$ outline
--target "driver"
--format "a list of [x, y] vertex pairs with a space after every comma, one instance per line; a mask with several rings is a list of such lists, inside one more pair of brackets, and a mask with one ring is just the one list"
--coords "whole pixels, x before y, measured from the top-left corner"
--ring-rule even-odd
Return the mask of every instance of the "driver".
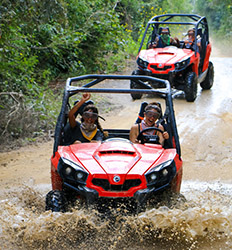
[[138, 139], [137, 138], [140, 132], [141, 131], [147, 128], [151, 127], [155, 127], [160, 129], [165, 132], [162, 133], [158, 131], [154, 130], [148, 131], [143, 134], [154, 135], [158, 135], [159, 137], [159, 142], [163, 147], [164, 141], [164, 140], [169, 138], [169, 136], [168, 132], [164, 131], [164, 129], [162, 125], [156, 123], [158, 119], [160, 116], [161, 112], [160, 108], [156, 105], [152, 104], [148, 104], [145, 109], [144, 115], [144, 119], [139, 124], [135, 124], [131, 127], [130, 134], [130, 138], [131, 142], [135, 143], [139, 143]]
[[171, 45], [179, 47], [179, 39], [177, 37], [173, 38], [170, 36], [170, 32], [168, 27], [162, 27], [160, 36], [156, 37], [155, 41], [152, 44], [149, 48], [163, 48]]

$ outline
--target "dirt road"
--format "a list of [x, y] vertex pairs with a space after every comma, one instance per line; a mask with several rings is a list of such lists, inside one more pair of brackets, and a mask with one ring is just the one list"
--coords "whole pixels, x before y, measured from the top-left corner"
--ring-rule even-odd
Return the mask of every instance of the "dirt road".
[[[163, 232], [169, 228], [175, 227], [174, 233], [179, 237], [179, 243], [172, 234], [164, 235], [159, 243], [146, 233], [146, 228], [156, 228], [153, 220], [162, 210], [149, 211], [137, 221], [128, 218], [127, 223], [132, 229], [127, 231], [130, 237], [135, 231], [142, 241], [148, 236], [150, 242], [157, 247], [152, 249], [168, 249], [173, 246], [182, 246], [178, 249], [210, 249], [214, 244], [214, 249], [232, 249], [232, 239], [230, 234], [232, 226], [231, 222], [232, 214], [231, 208], [232, 173], [232, 131], [231, 127], [232, 121], [232, 91], [231, 84], [232, 58], [212, 57], [212, 61], [214, 65], [215, 73], [214, 87], [208, 91], [202, 91], [199, 85], [197, 100], [193, 103], [189, 103], [181, 96], [174, 100], [174, 106], [181, 144], [184, 172], [182, 190], [186, 197], [193, 201], [190, 206], [192, 210], [190, 215], [189, 209], [183, 211], [163, 211], [167, 218], [162, 228]], [[62, 235], [62, 230], [68, 231], [73, 229], [71, 236], [75, 235], [74, 224], [68, 220], [69, 230], [56, 228], [59, 232], [59, 236], [55, 242], [50, 238], [54, 236], [47, 226], [41, 230], [42, 223], [49, 221], [54, 224], [58, 222], [47, 212], [43, 213], [44, 197], [50, 187], [50, 159], [52, 152], [52, 141], [46, 143], [0, 154], [0, 165], [1, 175], [0, 180], [1, 216], [0, 239], [3, 243], [3, 249], [7, 249], [10, 245], [33, 249], [47, 247], [47, 249], [59, 249], [57, 243]], [[127, 95], [120, 95], [118, 102], [120, 106], [119, 110], [105, 114], [106, 122], [102, 124], [104, 128], [113, 127], [129, 128], [136, 119], [141, 100], [133, 101]], [[82, 226], [90, 233], [99, 229], [101, 233], [94, 236], [98, 238], [105, 237], [102, 231], [110, 229], [102, 225], [97, 229], [91, 218], [86, 218]], [[110, 246], [114, 250], [114, 245], [120, 248], [126, 246], [125, 236], [120, 232]], [[204, 238], [207, 233], [214, 230], [221, 233], [221, 238], [211, 233], [212, 237]], [[83, 240], [79, 246], [93, 249], [90, 243]], [[69, 215], [79, 221], [85, 214], [81, 213]], [[77, 249], [76, 247], [65, 242], [69, 249]], [[151, 98], [144, 96], [142, 100], [150, 102]], [[162, 248], [161, 242], [167, 242], [167, 248]], [[8, 239], [9, 234], [16, 243], [16, 245]], [[62, 220], [68, 219], [63, 214]], [[183, 233], [181, 228], [190, 233]], [[62, 222], [59, 227], [65, 227]], [[194, 239], [195, 235], [201, 238]], [[134, 244], [132, 249], [137, 249]], [[173, 218], [179, 221], [175, 223]], [[21, 236], [19, 230], [23, 231]], [[42, 243], [45, 239], [46, 243]]]

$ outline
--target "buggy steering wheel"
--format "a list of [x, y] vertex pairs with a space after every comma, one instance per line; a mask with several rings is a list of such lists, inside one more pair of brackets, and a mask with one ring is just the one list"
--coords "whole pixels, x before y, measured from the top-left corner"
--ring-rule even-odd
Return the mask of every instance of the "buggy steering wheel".
[[160, 144], [159, 142], [159, 138], [160, 139], [158, 135], [150, 135], [142, 134], [145, 132], [154, 130], [162, 133], [165, 132], [160, 129], [156, 127], [151, 127], [144, 129], [142, 131], [141, 130], [137, 138], [139, 140], [141, 140], [141, 144], [147, 143]]

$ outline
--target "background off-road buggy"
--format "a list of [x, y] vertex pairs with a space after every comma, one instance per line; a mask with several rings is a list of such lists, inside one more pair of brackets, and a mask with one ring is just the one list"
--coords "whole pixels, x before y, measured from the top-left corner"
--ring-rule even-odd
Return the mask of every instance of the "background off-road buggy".
[[[87, 75], [67, 79], [60, 115], [56, 124], [54, 147], [51, 159], [51, 170], [52, 190], [46, 195], [46, 209], [54, 211], [66, 211], [68, 204], [73, 204], [77, 199], [86, 206], [96, 205], [96, 208], [101, 212], [105, 212], [109, 207], [116, 207], [124, 203], [126, 209], [132, 212], [139, 211], [152, 201], [156, 202], [164, 195], [169, 195], [169, 199], [174, 194], [179, 194], [182, 177], [182, 163], [180, 146], [174, 113], [170, 85], [168, 81], [160, 80], [152, 77], [142, 76]], [[105, 129], [109, 134], [108, 138], [102, 142], [85, 143], [69, 145], [65, 145], [65, 134], [68, 123], [67, 118], [67, 114], [70, 107], [69, 101], [71, 97], [75, 99], [77, 94], [82, 92], [116, 94], [114, 93], [141, 94], [162, 94], [165, 100], [165, 107], [159, 121], [169, 133], [170, 137], [166, 143], [164, 148], [158, 144], [157, 136], [146, 136], [141, 133], [141, 144], [134, 144], [129, 141], [129, 129]], [[158, 82], [163, 84], [166, 88], [154, 89], [122, 89], [116, 88], [119, 81], [130, 81], [128, 80], [148, 81], [153, 83]], [[104, 86], [110, 83], [111, 88], [102, 87], [99, 83], [104, 82]], [[92, 88], [98, 84], [103, 88]], [[78, 87], [84, 80], [85, 86]], [[153, 130], [158, 128], [150, 128]]]
[[[174, 94], [185, 93], [185, 97], [187, 101], [191, 102], [195, 100], [197, 96], [197, 87], [199, 82], [203, 90], [212, 88], [214, 77], [214, 71], [213, 64], [209, 60], [211, 52], [211, 45], [209, 41], [209, 35], [207, 19], [198, 15], [190, 14], [166, 14], [152, 17], [148, 23], [142, 39], [138, 53], [137, 60], [138, 69], [133, 71], [131, 75], [147, 75], [169, 80], [172, 88], [179, 91], [174, 91]], [[173, 38], [177, 36], [180, 41], [179, 46], [168, 46], [164, 48], [159, 48], [149, 49], [149, 46], [154, 42], [156, 37], [160, 35], [162, 27], [168, 27]], [[187, 30], [191, 28], [195, 28], [195, 40], [190, 49], [185, 48], [184, 40], [186, 40]], [[161, 86], [150, 82], [140, 82], [131, 80], [131, 89], [144, 88], [144, 84], [150, 87], [156, 88]], [[132, 99], [140, 99], [143, 95], [131, 93]], [[198, 50], [197, 41], [200, 41], [202, 49]]]

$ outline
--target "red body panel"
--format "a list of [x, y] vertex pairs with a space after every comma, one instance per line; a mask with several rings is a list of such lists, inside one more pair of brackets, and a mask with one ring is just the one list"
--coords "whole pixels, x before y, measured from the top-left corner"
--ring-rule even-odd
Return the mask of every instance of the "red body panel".
[[[175, 159], [176, 167], [177, 169], [176, 186], [173, 185], [173, 191], [179, 192], [182, 173], [182, 162], [177, 154], [175, 149], [163, 149], [160, 145], [152, 144], [132, 144], [128, 142], [117, 142], [91, 143], [76, 144], [68, 146], [59, 146], [58, 151], [55, 155], [55, 157], [51, 159], [52, 165], [51, 169], [52, 177], [52, 188], [61, 190], [62, 182], [60, 177], [57, 172], [58, 162], [61, 156], [85, 168], [89, 175], [86, 182], [86, 187], [94, 189], [98, 192], [100, 197], [132, 197], [136, 191], [147, 188], [146, 181], [144, 174], [151, 168], [171, 159]], [[92, 180], [93, 178], [106, 179], [113, 185], [122, 185], [126, 179], [141, 179], [141, 184], [126, 191], [114, 192], [104, 190], [102, 187], [93, 185]], [[112, 180], [116, 175], [120, 177], [120, 181], [116, 183]]]
[[55, 190], [62, 190], [62, 180], [57, 171], [58, 162], [60, 157], [59, 156], [57, 152], [56, 151], [55, 157], [52, 157], [51, 160], [51, 173], [52, 189]]
[[176, 169], [177, 173], [175, 178], [172, 183], [171, 187], [172, 191], [178, 193], [180, 192], [182, 177], [183, 171], [182, 164], [182, 160], [180, 160], [178, 155], [176, 155], [175, 160], [176, 165]]
[[[198, 76], [198, 66], [200, 61], [200, 57], [199, 53], [196, 53], [190, 49], [181, 49], [176, 47], [170, 46], [172, 47], [158, 48], [151, 49], [145, 50], [141, 50], [138, 56], [139, 56], [145, 59], [149, 62], [148, 68], [146, 69], [151, 70], [152, 74], [167, 74], [170, 72], [175, 70], [175, 63], [185, 60], [189, 58], [190, 58], [190, 64], [192, 64], [192, 69]], [[164, 67], [168, 65], [168, 68]], [[156, 68], [153, 67], [156, 66]]]
[[200, 54], [197, 52], [195, 56], [195, 52], [194, 52], [190, 59], [190, 64], [192, 64], [192, 71], [196, 73], [197, 77], [199, 74], [198, 69], [200, 61]]
[[211, 53], [211, 48], [212, 50], [211, 45], [212, 44], [208, 44], [206, 49], [206, 53], [204, 62], [202, 72], [203, 72], [208, 69], [209, 62], [209, 58]]

